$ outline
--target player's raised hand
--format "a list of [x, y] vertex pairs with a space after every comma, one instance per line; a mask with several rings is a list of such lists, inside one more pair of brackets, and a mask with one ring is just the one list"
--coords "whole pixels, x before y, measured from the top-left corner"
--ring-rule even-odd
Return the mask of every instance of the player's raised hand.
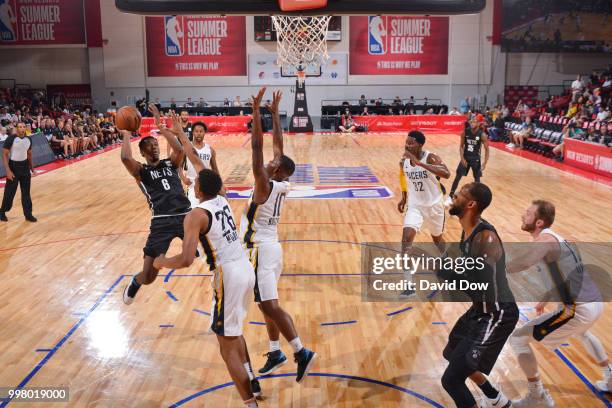
[[159, 129], [160, 127], [161, 121], [160, 117], [160, 113], [157, 107], [154, 103], [149, 103], [148, 108], [149, 112], [154, 116], [155, 124]]
[[172, 122], [172, 131], [175, 133], [182, 131], [182, 127], [179, 116], [175, 111], [171, 111], [170, 115]]
[[280, 91], [277, 91], [273, 92], [273, 97], [271, 105], [270, 103], [266, 104], [267, 109], [271, 114], [276, 115], [279, 111], [279, 105], [282, 98], [282, 91], [278, 90]]
[[261, 102], [265, 93], [267, 88], [266, 87], [262, 87], [259, 91], [257, 95], [258, 96], [252, 96], [253, 104], [252, 109], [253, 107], [253, 111], [258, 110], [261, 105]]

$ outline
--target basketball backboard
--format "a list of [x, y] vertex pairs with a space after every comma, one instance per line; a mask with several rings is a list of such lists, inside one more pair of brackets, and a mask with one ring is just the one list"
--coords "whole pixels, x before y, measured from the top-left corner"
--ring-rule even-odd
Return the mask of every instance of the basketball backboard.
[[[324, 14], [349, 15], [375, 15], [379, 14], [392, 15], [417, 14], [441, 14], [445, 15], [478, 13], [484, 9], [487, 0], [329, 0], [327, 7], [321, 9], [309, 10], [293, 14], [313, 15]], [[278, 0], [138, 0], [114, 0], [118, 9], [125, 12], [150, 15], [159, 14], [181, 14], [252, 15], [288, 14], [281, 11]]]

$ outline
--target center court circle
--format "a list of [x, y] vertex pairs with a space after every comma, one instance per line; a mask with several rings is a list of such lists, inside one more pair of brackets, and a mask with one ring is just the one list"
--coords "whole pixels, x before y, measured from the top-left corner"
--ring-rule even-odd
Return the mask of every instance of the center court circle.
[[[368, 378], [349, 375], [329, 373], [309, 373], [308, 377], [323, 377], [345, 379], [363, 382], [377, 385], [396, 390], [400, 392], [416, 398], [436, 408], [444, 408], [444, 406], [416, 392], [400, 386], [382, 381]], [[232, 386], [234, 382], [229, 382], [213, 386], [193, 394], [169, 406], [169, 408], [179, 407], [193, 400], [218, 390]], [[259, 380], [274, 378], [291, 377], [296, 376], [296, 373], [285, 373], [281, 374], [275, 374], [258, 377]]]

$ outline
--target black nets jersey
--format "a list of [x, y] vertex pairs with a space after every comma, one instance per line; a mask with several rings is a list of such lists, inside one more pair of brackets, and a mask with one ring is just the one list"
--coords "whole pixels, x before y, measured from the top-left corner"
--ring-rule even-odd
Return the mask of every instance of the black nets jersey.
[[177, 169], [172, 163], [170, 159], [164, 159], [154, 166], [143, 164], [140, 173], [140, 187], [147, 199], [153, 218], [185, 214], [190, 211], [190, 201], [185, 195], [181, 181], [178, 175]]

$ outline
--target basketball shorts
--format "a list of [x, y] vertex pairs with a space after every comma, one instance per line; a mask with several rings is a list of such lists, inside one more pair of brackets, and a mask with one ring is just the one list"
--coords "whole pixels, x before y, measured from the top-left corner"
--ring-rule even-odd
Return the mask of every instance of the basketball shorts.
[[445, 211], [443, 201], [441, 201], [431, 206], [414, 206], [407, 209], [404, 221], [404, 228], [408, 227], [419, 231], [422, 229], [426, 229], [432, 236], [441, 236], [444, 230], [445, 218]]
[[470, 168], [473, 173], [474, 178], [479, 179], [482, 175], [481, 166], [481, 162], [479, 157], [469, 158], [471, 157], [465, 157], [468, 166], [463, 166], [460, 161], [457, 168], [457, 173], [463, 176], [467, 176], [469, 173]]
[[243, 332], [243, 322], [247, 314], [250, 305], [252, 301], [253, 288], [255, 283], [255, 276], [253, 268], [249, 261], [245, 256], [238, 260], [226, 263], [218, 267], [213, 271], [214, 275], [212, 283], [213, 287], [213, 298], [211, 314], [211, 321], [210, 330], [220, 336], [240, 336]]
[[143, 250], [145, 256], [149, 256], [154, 258], [164, 253], [166, 253], [173, 239], [178, 238], [183, 239], [184, 232], [183, 225], [185, 214], [182, 215], [154, 218], [151, 221], [150, 232]]
[[519, 318], [519, 310], [515, 303], [500, 304], [502, 310], [492, 313], [486, 313], [476, 310], [473, 306], [462, 316], [458, 320], [449, 335], [448, 342], [443, 352], [443, 357], [449, 361], [454, 360], [459, 356], [463, 355], [468, 368], [474, 371], [478, 371], [489, 374], [494, 366], [506, 342], [514, 330]]
[[281, 275], [283, 263], [283, 256], [281, 244], [278, 242], [271, 242], [267, 243], [259, 243], [256, 247], [247, 249], [251, 263], [255, 271], [256, 278], [254, 287], [255, 301], [258, 303], [270, 300], [278, 299], [278, 281]]
[[538, 342], [551, 350], [556, 349], [568, 340], [571, 336], [580, 336], [590, 329], [603, 313], [603, 304], [599, 302], [590, 302], [588, 303], [579, 303], [575, 305], [564, 305], [556, 311], [542, 314], [542, 315], [528, 322], [516, 330], [513, 336], [529, 335]]

